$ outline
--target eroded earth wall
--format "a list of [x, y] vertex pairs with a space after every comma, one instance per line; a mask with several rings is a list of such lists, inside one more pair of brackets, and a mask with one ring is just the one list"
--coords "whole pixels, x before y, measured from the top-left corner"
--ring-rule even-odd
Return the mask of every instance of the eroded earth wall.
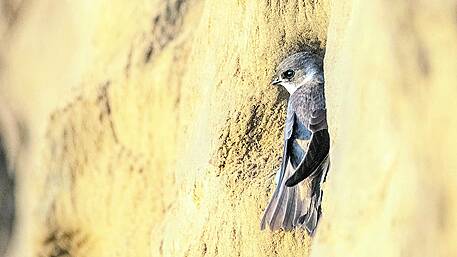
[[326, 190], [324, 208], [327, 212], [313, 246], [313, 256], [455, 256], [457, 252], [455, 245], [457, 220], [457, 162], [456, 158], [457, 134], [456, 97], [457, 93], [457, 77], [454, 73], [457, 67], [457, 5], [455, 1], [410, 1], [400, 2], [378, 1], [335, 1], [331, 6], [331, 10], [327, 41], [326, 68], [327, 90], [333, 121], [330, 125], [333, 130], [334, 141], [332, 171]]
[[[0, 116], [0, 127], [16, 182], [16, 217], [13, 237], [8, 252], [10, 256], [164, 256], [369, 256], [452, 256], [456, 255], [452, 242], [456, 237], [456, 166], [454, 146], [457, 138], [454, 97], [456, 92], [456, 4], [450, 1], [393, 3], [353, 1], [214, 1], [192, 0], [144, 1], [11, 1], [2, 3], [0, 105], [5, 111]], [[273, 178], [280, 162], [286, 93], [269, 85], [275, 64], [288, 54], [304, 48], [322, 53], [326, 48], [325, 65], [327, 93], [332, 140], [332, 168], [325, 188], [324, 215], [313, 244], [303, 231], [269, 233], [259, 231], [259, 218], [273, 190]]]

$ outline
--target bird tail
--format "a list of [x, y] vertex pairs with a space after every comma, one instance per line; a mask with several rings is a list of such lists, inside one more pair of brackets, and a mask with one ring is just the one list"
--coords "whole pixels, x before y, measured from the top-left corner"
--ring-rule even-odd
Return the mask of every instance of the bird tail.
[[313, 235], [321, 215], [321, 204], [323, 192], [320, 187], [328, 170], [328, 160], [315, 171], [316, 172], [306, 179], [295, 186], [288, 188], [285, 184], [286, 179], [290, 177], [294, 170], [289, 162], [284, 172], [284, 176], [281, 176], [276, 189], [264, 213], [260, 226], [261, 231], [268, 227], [273, 231], [279, 229], [290, 230], [296, 227], [303, 227], [307, 230], [308, 234]]
[[279, 180], [274, 193], [263, 215], [260, 226], [261, 230], [263, 230], [267, 227], [274, 231], [282, 228], [285, 230], [290, 230], [294, 228], [299, 224], [299, 220], [306, 214], [309, 203], [306, 202], [307, 198], [303, 199], [303, 188], [299, 185], [292, 187], [285, 186], [286, 179], [291, 176], [294, 170], [289, 162]]
[[314, 235], [314, 233], [321, 215], [321, 201], [320, 201], [322, 194], [322, 190], [319, 191], [319, 192], [312, 197], [308, 210], [306, 214], [300, 218], [298, 223], [302, 225], [307, 231], [309, 235]]
[[310, 201], [309, 206], [306, 213], [299, 222], [307, 231], [309, 235], [313, 236], [317, 226], [322, 213], [321, 206], [323, 196], [323, 192], [321, 186], [325, 181], [329, 168], [330, 162], [327, 157], [324, 161], [308, 179], [310, 180]]

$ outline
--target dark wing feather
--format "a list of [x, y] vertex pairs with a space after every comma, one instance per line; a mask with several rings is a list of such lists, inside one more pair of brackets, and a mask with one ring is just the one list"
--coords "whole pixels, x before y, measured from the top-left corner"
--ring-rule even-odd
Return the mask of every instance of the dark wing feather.
[[285, 183], [287, 187], [292, 187], [299, 183], [305, 179], [315, 171], [323, 162], [327, 157], [329, 152], [330, 146], [330, 137], [327, 129], [323, 129], [313, 133], [306, 155], [303, 161], [299, 166], [296, 171]]

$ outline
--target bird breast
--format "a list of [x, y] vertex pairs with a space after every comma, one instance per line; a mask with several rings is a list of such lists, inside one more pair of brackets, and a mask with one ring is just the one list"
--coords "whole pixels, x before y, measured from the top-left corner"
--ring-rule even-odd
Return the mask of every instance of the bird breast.
[[310, 118], [312, 113], [316, 110], [321, 109], [325, 109], [325, 99], [323, 89], [323, 84], [317, 84], [315, 85], [304, 85], [299, 88], [290, 96], [289, 100], [300, 122], [302, 122], [308, 128]]

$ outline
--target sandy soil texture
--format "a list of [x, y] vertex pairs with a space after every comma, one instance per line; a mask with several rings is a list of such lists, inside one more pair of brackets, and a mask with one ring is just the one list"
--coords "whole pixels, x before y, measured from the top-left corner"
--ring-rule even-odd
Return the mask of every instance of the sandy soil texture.
[[[456, 3], [451, 1], [388, 3], [377, 1], [215, 1], [193, 0], [139, 1], [101, 0], [62, 1], [6, 0], [1, 4], [0, 49], [0, 109], [0, 125], [2, 139], [8, 152], [6, 162], [13, 163], [16, 186], [16, 220], [8, 256], [389, 256], [456, 256], [457, 250], [453, 243], [457, 237], [457, 162], [454, 157], [457, 138], [456, 95], [457, 42]], [[332, 139], [332, 166], [325, 188], [324, 215], [316, 237], [312, 240], [302, 231], [272, 233], [259, 231], [259, 219], [273, 189], [273, 176], [280, 162], [286, 93], [268, 85], [275, 66], [283, 57], [305, 47], [325, 54], [326, 90]]]

